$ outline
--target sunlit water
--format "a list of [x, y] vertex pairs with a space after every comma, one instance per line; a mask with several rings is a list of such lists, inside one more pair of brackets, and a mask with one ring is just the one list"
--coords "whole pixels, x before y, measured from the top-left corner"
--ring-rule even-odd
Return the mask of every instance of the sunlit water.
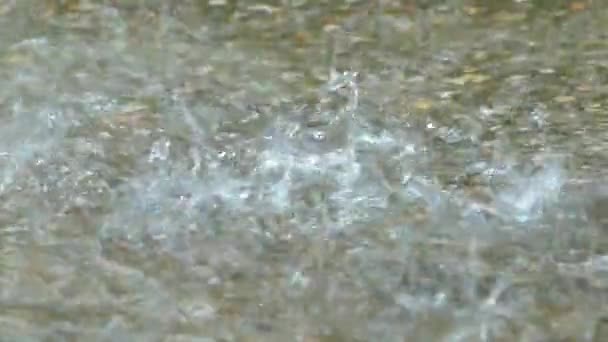
[[608, 339], [608, 224], [607, 133], [608, 7], [593, 1], [566, 1], [546, 4], [541, 1], [450, 1], [437, 4], [410, 1], [280, 2], [209, 1], [75, 2], [1, 1], [0, 29], [0, 341], [603, 341]]

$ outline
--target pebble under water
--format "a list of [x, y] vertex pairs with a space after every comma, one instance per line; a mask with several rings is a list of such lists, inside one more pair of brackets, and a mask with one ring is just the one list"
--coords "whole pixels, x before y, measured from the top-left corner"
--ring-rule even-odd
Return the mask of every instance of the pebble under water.
[[608, 101], [606, 97], [608, 6], [593, 1], [524, 1], [334, 1], [190, 1], [167, 2], [71, 1], [0, 1], [0, 341], [532, 341], [608, 341]]

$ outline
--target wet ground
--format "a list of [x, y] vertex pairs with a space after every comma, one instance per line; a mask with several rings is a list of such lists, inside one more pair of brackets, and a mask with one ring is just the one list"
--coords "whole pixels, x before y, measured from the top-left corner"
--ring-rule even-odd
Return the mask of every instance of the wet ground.
[[603, 341], [608, 340], [608, 39], [608, 5], [601, 1], [464, 1], [306, 1], [199, 1], [17, 1], [3, 0], [0, 4], [0, 341]]

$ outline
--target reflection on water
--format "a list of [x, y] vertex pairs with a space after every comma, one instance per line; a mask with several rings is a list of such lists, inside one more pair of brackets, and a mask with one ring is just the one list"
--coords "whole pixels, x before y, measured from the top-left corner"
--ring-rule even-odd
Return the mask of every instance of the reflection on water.
[[593, 1], [293, 1], [80, 1], [0, 1], [0, 72], [5, 86], [0, 87], [0, 330], [7, 340], [32, 341], [507, 341], [568, 340], [602, 341], [605, 337], [608, 239], [606, 235], [608, 184], [606, 73], [608, 50], [604, 37], [608, 7]]

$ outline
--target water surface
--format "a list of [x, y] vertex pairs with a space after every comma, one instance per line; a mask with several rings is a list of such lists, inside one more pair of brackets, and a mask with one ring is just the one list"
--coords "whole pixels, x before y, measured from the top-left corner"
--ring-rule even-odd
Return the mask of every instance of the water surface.
[[8, 341], [603, 341], [608, 335], [608, 239], [602, 221], [607, 196], [608, 62], [608, 5], [595, 1], [45, 1], [0, 1], [0, 333]]

